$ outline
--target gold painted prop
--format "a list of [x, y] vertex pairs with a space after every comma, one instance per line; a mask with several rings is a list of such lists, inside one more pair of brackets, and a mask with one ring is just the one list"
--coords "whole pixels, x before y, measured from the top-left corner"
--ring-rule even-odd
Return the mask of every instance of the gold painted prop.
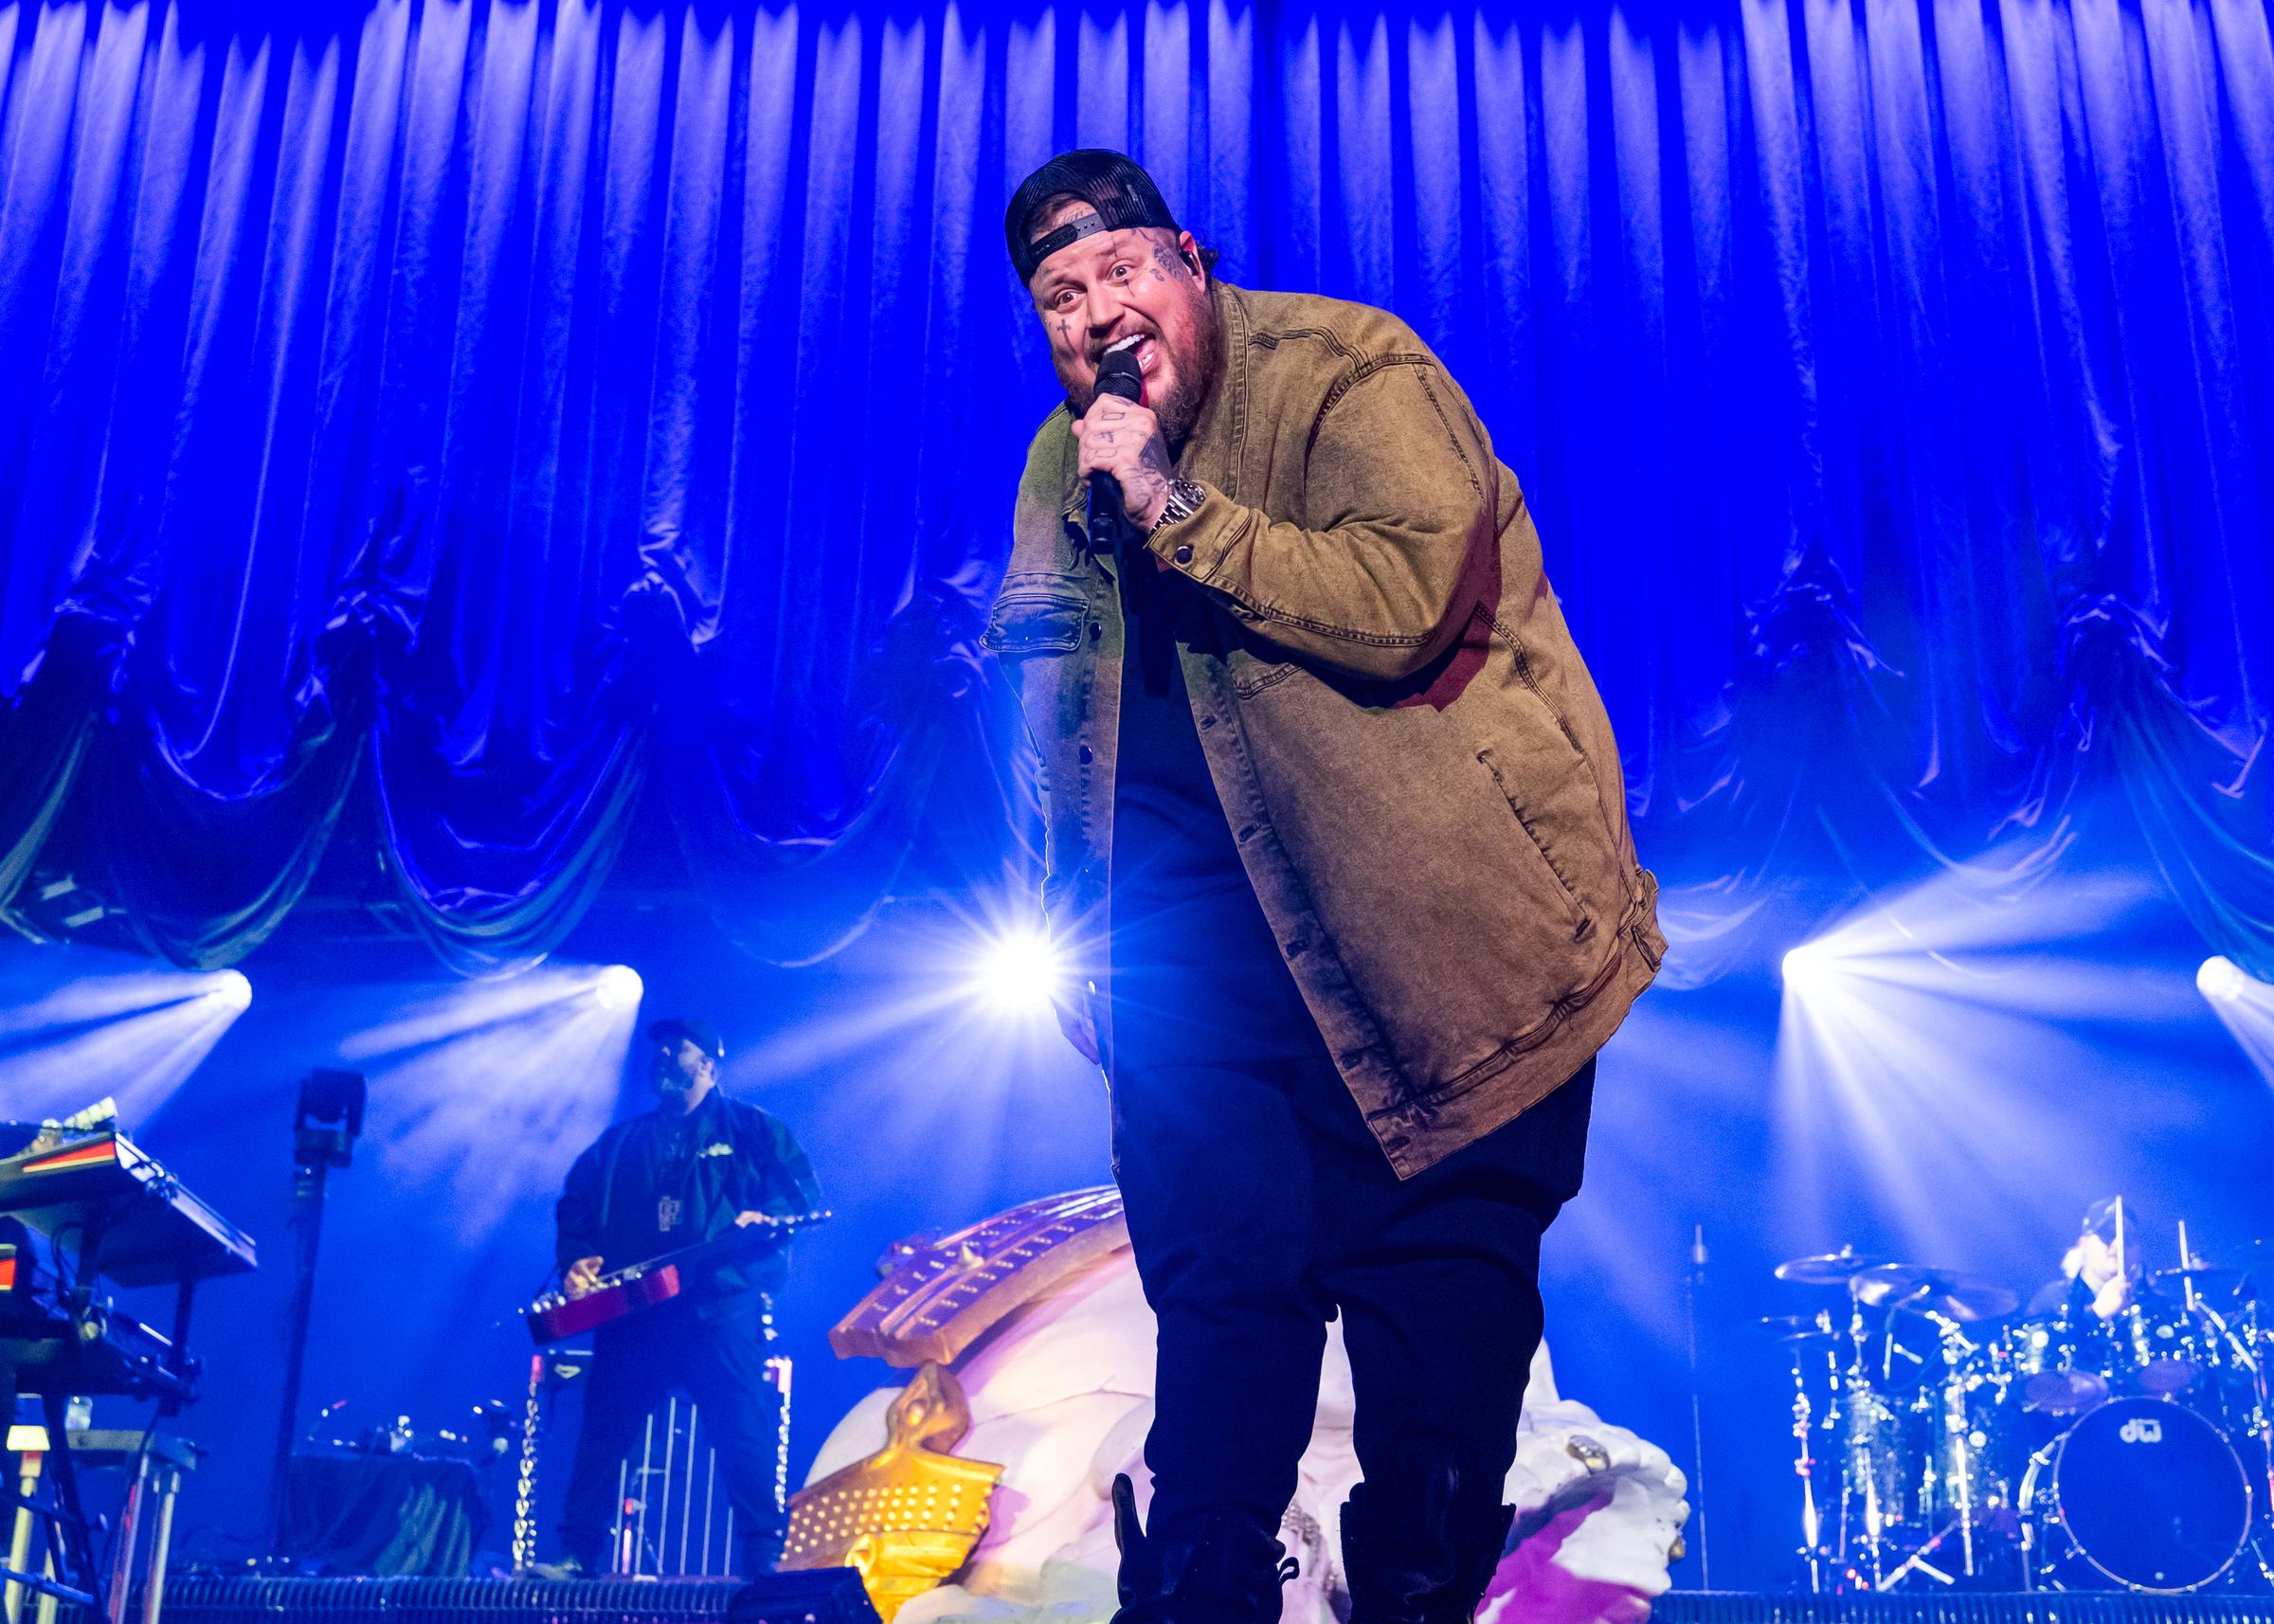
[[882, 1450], [807, 1487], [789, 1498], [790, 1523], [782, 1568], [792, 1569], [849, 1566], [857, 1570], [875, 1607], [888, 1624], [906, 1600], [931, 1588], [962, 1566], [989, 1523], [989, 1496], [1005, 1468], [997, 1464], [961, 1459], [948, 1453], [970, 1429], [969, 1406], [955, 1378], [936, 1363], [926, 1362], [887, 1411], [887, 1439]]
[[1118, 1192], [1110, 1184], [1030, 1201], [943, 1237], [903, 1242], [879, 1266], [885, 1277], [828, 1334], [839, 1358], [870, 1356], [905, 1369], [928, 1362], [951, 1362], [1004, 1316], [1129, 1243]]

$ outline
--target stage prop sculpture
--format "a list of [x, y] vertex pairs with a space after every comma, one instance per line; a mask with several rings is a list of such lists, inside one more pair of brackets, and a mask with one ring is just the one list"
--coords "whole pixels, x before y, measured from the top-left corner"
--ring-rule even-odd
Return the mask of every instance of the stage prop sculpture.
[[1003, 1467], [948, 1453], [968, 1433], [972, 1418], [957, 1380], [929, 1361], [886, 1407], [884, 1448], [814, 1481], [792, 1498], [790, 1525], [782, 1565], [785, 1569], [854, 1567], [885, 1624], [892, 1624], [902, 1605], [962, 1567], [989, 1523], [989, 1499]]
[[[824, 1554], [859, 1567], [880, 1612], [899, 1624], [953, 1624], [962, 1620], [1103, 1620], [1113, 1612], [1115, 1559], [1109, 1495], [1114, 1474], [1127, 1471], [1147, 1498], [1142, 1449], [1151, 1414], [1153, 1323], [1131, 1264], [1117, 1195], [1109, 1186], [1032, 1201], [945, 1237], [904, 1243], [883, 1259], [885, 1278], [830, 1334], [838, 1353], [923, 1368], [907, 1386], [874, 1392], [842, 1418], [820, 1450], [807, 1488], [793, 1499], [793, 1526], [832, 1527]], [[1686, 1482], [1664, 1452], [1557, 1394], [1545, 1347], [1536, 1358], [1507, 1497], [1519, 1508], [1507, 1548], [1479, 1617], [1491, 1624], [1641, 1624], [1679, 1552]], [[1351, 1441], [1352, 1393], [1338, 1326], [1331, 1329], [1315, 1431], [1281, 1535], [1298, 1570], [1285, 1590], [1287, 1624], [1330, 1624], [1343, 1605], [1337, 1511], [1359, 1474]], [[885, 1481], [889, 1459], [942, 1461], [958, 1443], [977, 1457], [946, 1469], [998, 1483], [955, 1582], [939, 1584], [941, 1546], [910, 1541], [906, 1510], [851, 1493]]]

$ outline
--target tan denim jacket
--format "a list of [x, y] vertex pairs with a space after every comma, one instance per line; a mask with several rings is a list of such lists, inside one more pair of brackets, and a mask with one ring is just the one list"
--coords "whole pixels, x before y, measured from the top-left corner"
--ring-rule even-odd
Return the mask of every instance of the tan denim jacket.
[[[1498, 462], [1468, 400], [1417, 336], [1387, 312], [1322, 298], [1254, 292], [1217, 282], [1214, 298], [1224, 339], [1224, 371], [1178, 466], [1207, 492], [1199, 512], [1156, 532], [1153, 555], [1206, 591], [1214, 636], [1181, 655], [1203, 753], [1257, 897], [1342, 1074], [1393, 1167], [1407, 1177], [1514, 1118], [1575, 1072], [1613, 1033], [1661, 961], [1654, 877], [1638, 866], [1627, 821], [1619, 757], [1605, 713], [1543, 572], [1540, 545], [1515, 476]], [[1048, 849], [1043, 899], [1061, 949], [1077, 967], [1062, 1022], [1111, 1063], [1105, 944], [1124, 628], [1112, 558], [1088, 552], [1074, 444], [1062, 406], [1034, 439], [1017, 500], [1013, 555], [984, 639], [1015, 680], [1042, 766]]]

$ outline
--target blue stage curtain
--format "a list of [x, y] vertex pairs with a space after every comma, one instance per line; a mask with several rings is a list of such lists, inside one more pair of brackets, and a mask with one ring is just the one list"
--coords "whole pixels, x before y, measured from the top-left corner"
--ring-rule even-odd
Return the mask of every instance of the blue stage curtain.
[[248, 951], [298, 896], [350, 798], [370, 795], [405, 907], [447, 961], [471, 974], [515, 968], [550, 949], [602, 884], [643, 796], [662, 796], [695, 876], [753, 952], [797, 961], [840, 945], [946, 826], [993, 873], [1031, 798], [972, 633], [1005, 550], [1010, 483], [1052, 393], [1041, 341], [1001, 245], [1001, 202], [1028, 167], [1074, 143], [1130, 150], [1236, 281], [1359, 297], [1403, 313], [1466, 384], [1538, 510], [1552, 572], [1621, 732], [1645, 854], [1666, 873], [1680, 973], [1699, 979], [1757, 950], [1796, 878], [1829, 870], [1873, 886], [1956, 863], [2012, 890], [2097, 838], [2086, 806], [2113, 803], [2217, 949], [2274, 974], [2274, 855], [2262, 755], [2274, 676], [2274, 58], [2266, 0], [1563, 0], [1553, 7], [818, 5], [16, 0], [0, 16], [0, 883], [16, 884], [67, 796], [89, 796], [117, 897], [160, 951], [208, 965]]

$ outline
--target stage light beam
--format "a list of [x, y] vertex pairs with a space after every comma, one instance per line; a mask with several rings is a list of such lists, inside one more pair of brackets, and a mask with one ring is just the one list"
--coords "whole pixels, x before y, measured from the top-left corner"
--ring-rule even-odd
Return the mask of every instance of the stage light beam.
[[2204, 961], [2197, 972], [2196, 984], [2205, 998], [2212, 1002], [2230, 1001], [2243, 998], [2249, 989], [2251, 978], [2224, 955], [2213, 955]]
[[[2001, 919], [1963, 878], [1938, 877], [1887, 903], [1873, 902], [1791, 949], [1785, 959], [1770, 1114], [1772, 1167], [1810, 1245], [1874, 1230], [1906, 1252], [1958, 1257], [2027, 1256], [2045, 1232], [2090, 1199], [2085, 1169], [2118, 1163], [2142, 1123], [2074, 1119], [2073, 1078], [2110, 1070], [2109, 1026], [2186, 1018], [2198, 1004], [2183, 967], [2140, 963], [2121, 932], [2141, 895], [2139, 886], [2092, 877], [2075, 886], [2046, 887]], [[2143, 1090], [2135, 1118], [2172, 1105]], [[2232, 1028], [2236, 1003], [2211, 1003]]]
[[31, 1119], [73, 1111], [106, 1093], [116, 1098], [130, 1131], [138, 1130], [181, 1085], [251, 1002], [250, 983], [236, 969], [204, 972], [156, 970], [133, 956], [76, 947], [68, 954], [40, 955], [0, 966], [0, 1114]]
[[1065, 974], [1047, 932], [1032, 927], [1016, 927], [986, 942], [979, 956], [973, 979], [975, 991], [990, 1007], [1005, 1015], [1028, 1015], [1048, 1010]]
[[643, 982], [639, 973], [629, 965], [612, 965], [602, 969], [594, 982], [593, 994], [602, 1008], [613, 1011], [635, 1009], [643, 996]]
[[643, 984], [629, 965], [547, 964], [502, 981], [373, 987], [374, 1021], [346, 1035], [334, 1053], [369, 1077], [370, 1107], [364, 1141], [399, 1190], [418, 1192], [463, 1241], [483, 1239], [515, 1218], [526, 1203], [550, 1198], [576, 1153], [605, 1128], [618, 1104]]
[[2274, 1083], [2274, 988], [2221, 954], [2204, 960], [2196, 974], [2196, 985], [2209, 1007], [2263, 1077]]

